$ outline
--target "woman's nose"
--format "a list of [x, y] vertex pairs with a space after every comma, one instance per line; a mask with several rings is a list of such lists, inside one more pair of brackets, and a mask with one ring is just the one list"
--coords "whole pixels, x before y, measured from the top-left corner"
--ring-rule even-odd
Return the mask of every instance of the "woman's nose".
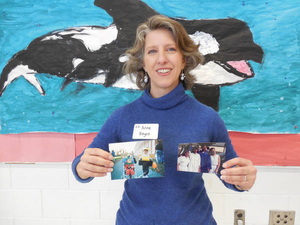
[[167, 56], [165, 51], [160, 51], [158, 55], [158, 62], [159, 64], [163, 64], [167, 62]]

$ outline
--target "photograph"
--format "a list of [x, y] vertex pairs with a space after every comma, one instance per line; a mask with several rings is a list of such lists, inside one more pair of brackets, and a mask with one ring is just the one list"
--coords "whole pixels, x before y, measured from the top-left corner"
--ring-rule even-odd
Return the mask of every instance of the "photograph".
[[177, 171], [203, 173], [220, 174], [220, 172], [223, 168], [222, 165], [225, 161], [226, 143], [222, 142], [201, 142], [197, 143], [183, 143], [179, 144], [178, 151], [177, 167]]
[[156, 178], [165, 176], [164, 163], [163, 144], [162, 140], [147, 140], [143, 141], [126, 142], [116, 143], [109, 143], [109, 150], [114, 158], [114, 166], [111, 175], [111, 180], [122, 179], [150, 178]]

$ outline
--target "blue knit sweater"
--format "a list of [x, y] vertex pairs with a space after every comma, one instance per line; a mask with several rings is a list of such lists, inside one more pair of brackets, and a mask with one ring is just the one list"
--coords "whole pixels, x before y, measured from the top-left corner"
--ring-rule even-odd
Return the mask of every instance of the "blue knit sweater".
[[[159, 123], [159, 133], [158, 138], [163, 140], [164, 149], [165, 171], [165, 177], [161, 178], [143, 179], [133, 179], [125, 181], [125, 188], [118, 212], [116, 224], [125, 225], [161, 225], [172, 225], [176, 224], [189, 225], [197, 224], [201, 225], [216, 224], [212, 214], [212, 205], [207, 195], [201, 173], [186, 173], [177, 171], [177, 156], [179, 143], [204, 142], [226, 142], [226, 160], [237, 157], [229, 138], [227, 130], [222, 120], [214, 110], [200, 103], [186, 94], [182, 85], [180, 83], [172, 92], [160, 98], [153, 99], [148, 90], [144, 91], [143, 95], [138, 99], [131, 103], [116, 110], [107, 120], [89, 147], [96, 147], [108, 151], [108, 144], [111, 143], [133, 141], [132, 137], [134, 125], [139, 124]], [[75, 168], [80, 160], [81, 154], [74, 159], [72, 166], [73, 172], [77, 180], [81, 182], [90, 182], [92, 178], [85, 180], [80, 179], [77, 174]], [[233, 185], [224, 183], [229, 189], [236, 190]]]

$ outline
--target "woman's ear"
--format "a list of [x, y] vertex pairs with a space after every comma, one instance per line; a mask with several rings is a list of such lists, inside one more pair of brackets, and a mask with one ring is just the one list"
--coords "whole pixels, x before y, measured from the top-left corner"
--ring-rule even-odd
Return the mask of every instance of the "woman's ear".
[[183, 65], [182, 63], [183, 67], [182, 70], [185, 68], [187, 60], [184, 56], [183, 58]]

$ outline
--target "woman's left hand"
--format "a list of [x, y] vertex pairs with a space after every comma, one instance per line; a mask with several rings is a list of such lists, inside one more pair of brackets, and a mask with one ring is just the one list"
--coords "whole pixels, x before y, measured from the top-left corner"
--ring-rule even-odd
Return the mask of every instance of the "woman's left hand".
[[242, 190], [250, 190], [254, 184], [256, 179], [257, 170], [254, 166], [251, 160], [250, 160], [243, 158], [235, 158], [230, 160], [229, 160], [223, 164], [223, 168], [224, 168], [221, 172], [221, 179], [228, 183], [235, 185], [237, 189]]

